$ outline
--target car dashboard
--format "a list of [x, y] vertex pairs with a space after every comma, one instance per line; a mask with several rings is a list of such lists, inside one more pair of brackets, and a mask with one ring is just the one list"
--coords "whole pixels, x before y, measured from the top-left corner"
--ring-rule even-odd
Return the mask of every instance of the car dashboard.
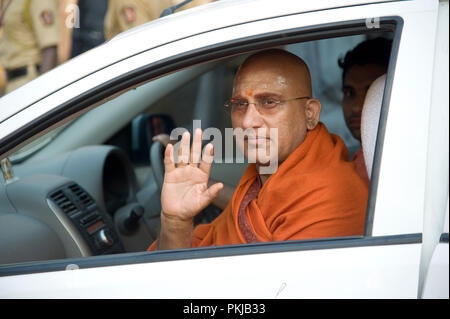
[[[153, 241], [145, 227], [139, 224], [134, 225], [137, 231], [120, 233], [119, 229], [126, 218], [138, 205], [136, 197], [136, 178], [130, 162], [124, 152], [117, 147], [105, 145], [83, 147], [51, 159], [37, 161], [13, 166], [14, 178], [5, 182], [0, 185], [1, 202], [0, 211], [0, 263], [5, 264], [50, 259], [73, 258], [126, 252], [135, 249], [144, 249]], [[140, 241], [137, 245], [134, 241]], [[15, 251], [11, 251], [12, 246]]]

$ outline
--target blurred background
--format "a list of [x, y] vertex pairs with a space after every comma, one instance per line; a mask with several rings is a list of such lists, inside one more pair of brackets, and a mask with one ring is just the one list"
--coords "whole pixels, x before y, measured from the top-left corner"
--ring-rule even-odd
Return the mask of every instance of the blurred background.
[[[0, 96], [11, 90], [7, 88], [8, 81], [18, 81], [22, 77], [19, 86], [50, 69], [76, 56], [101, 44], [119, 33], [139, 25], [159, 18], [164, 9], [184, 2], [184, 0], [44, 0], [0, 0]], [[57, 29], [57, 41], [43, 41], [39, 38], [49, 38], [49, 34], [43, 34], [37, 26], [40, 22], [44, 29]], [[44, 50], [51, 46], [56, 53], [44, 71], [41, 61], [46, 58]], [[193, 0], [176, 11], [180, 11], [208, 3], [215, 0]], [[30, 67], [35, 68], [36, 73], [30, 76]]]

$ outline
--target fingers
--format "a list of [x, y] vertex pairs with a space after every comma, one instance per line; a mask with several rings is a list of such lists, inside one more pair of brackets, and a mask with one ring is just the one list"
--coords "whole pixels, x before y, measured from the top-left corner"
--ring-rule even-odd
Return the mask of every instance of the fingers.
[[212, 164], [213, 160], [213, 144], [209, 143], [205, 146], [204, 151], [202, 156], [202, 129], [196, 129], [194, 133], [193, 142], [191, 148], [190, 141], [190, 132], [184, 132], [178, 147], [177, 157], [175, 161], [177, 167], [183, 167], [189, 165], [197, 167], [200, 162], [200, 169], [209, 175], [210, 168]]
[[213, 144], [209, 143], [205, 146], [205, 147], [204, 151], [200, 165], [200, 169], [204, 172], [209, 176], [211, 167], [213, 160], [214, 153]]
[[174, 145], [170, 144], [166, 147], [164, 157], [165, 172], [170, 172], [174, 170], [176, 168], [175, 166], [173, 154], [173, 146]]
[[205, 192], [205, 196], [207, 197], [208, 205], [210, 204], [212, 200], [217, 197], [218, 193], [223, 189], [224, 185], [221, 183], [216, 183], [209, 187]]
[[202, 130], [200, 129], [196, 129], [194, 133], [193, 143], [192, 147], [191, 152], [190, 164], [196, 167], [197, 167], [200, 161], [202, 144]]
[[180, 147], [178, 151], [178, 156], [177, 161], [178, 167], [182, 167], [186, 166], [189, 162], [190, 154], [190, 133], [188, 132], [184, 132], [182, 136], [182, 138], [180, 142]]

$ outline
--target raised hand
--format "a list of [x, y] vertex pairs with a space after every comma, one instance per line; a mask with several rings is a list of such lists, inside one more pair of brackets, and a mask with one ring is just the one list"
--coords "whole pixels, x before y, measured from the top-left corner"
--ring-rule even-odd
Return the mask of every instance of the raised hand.
[[217, 183], [209, 187], [207, 186], [213, 159], [213, 144], [206, 145], [202, 156], [201, 152], [202, 142], [202, 133], [201, 129], [197, 129], [194, 133], [192, 147], [190, 147], [190, 134], [186, 131], [182, 137], [178, 154], [177, 163], [175, 163], [174, 154], [174, 145], [168, 144], [165, 151], [164, 163], [165, 167], [165, 173], [161, 196], [162, 213], [167, 220], [178, 221], [192, 223], [194, 217], [209, 205], [223, 187], [223, 183]]

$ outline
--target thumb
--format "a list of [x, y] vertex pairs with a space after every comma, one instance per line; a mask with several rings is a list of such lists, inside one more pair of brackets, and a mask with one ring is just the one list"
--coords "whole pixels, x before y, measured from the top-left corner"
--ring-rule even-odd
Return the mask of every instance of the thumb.
[[218, 193], [223, 189], [224, 185], [221, 183], [216, 183], [211, 186], [205, 191], [205, 196], [207, 197], [208, 205], [216, 196], [217, 198]]

